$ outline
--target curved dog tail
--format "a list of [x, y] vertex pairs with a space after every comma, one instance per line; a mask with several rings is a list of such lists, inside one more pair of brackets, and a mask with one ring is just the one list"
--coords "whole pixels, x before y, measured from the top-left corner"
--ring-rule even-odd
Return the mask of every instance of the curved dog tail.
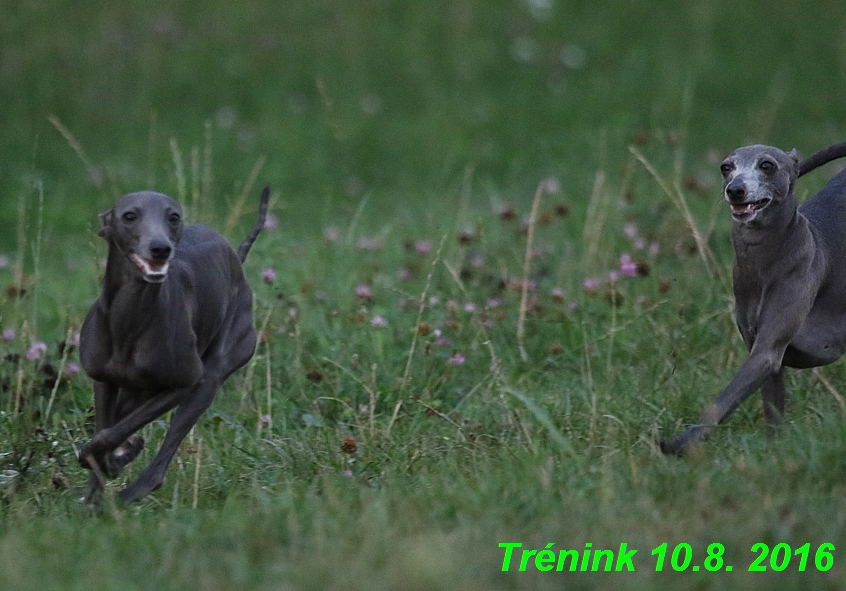
[[799, 172], [798, 176], [801, 176], [812, 171], [817, 168], [839, 158], [846, 157], [846, 143], [838, 143], [830, 146], [819, 151], [801, 163], [799, 167]]
[[258, 219], [255, 226], [242, 243], [237, 252], [238, 257], [243, 264], [250, 250], [252, 245], [264, 226], [268, 207], [270, 189], [267, 185], [262, 192], [260, 199]]

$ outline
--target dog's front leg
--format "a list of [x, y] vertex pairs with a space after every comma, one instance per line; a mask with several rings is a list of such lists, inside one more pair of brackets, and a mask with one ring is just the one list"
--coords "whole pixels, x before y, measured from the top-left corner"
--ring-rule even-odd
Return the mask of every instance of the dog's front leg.
[[190, 390], [182, 389], [158, 393], [131, 410], [126, 416], [122, 417], [115, 423], [97, 431], [91, 441], [84, 446], [80, 454], [80, 461], [83, 462], [90, 456], [101, 459], [129, 440], [134, 433], [166, 412], [177, 406]]
[[[783, 372], [780, 361], [783, 355], [783, 349], [779, 352], [761, 345], [759, 340], [753, 348], [749, 358], [745, 361], [734, 378], [700, 417], [698, 423], [679, 436], [671, 440], [662, 440], [659, 445], [664, 454], [683, 455], [689, 446], [705, 437], [715, 425], [719, 424], [753, 393], [763, 386], [765, 382], [776, 380]], [[782, 380], [780, 388], [784, 388]]]
[[172, 419], [161, 448], [155, 458], [133, 483], [119, 493], [119, 497], [126, 503], [135, 502], [159, 488], [163, 482], [168, 467], [183, 439], [193, 427], [205, 411], [210, 407], [220, 383], [219, 375], [206, 375], [200, 384], [180, 404]]
[[[90, 471], [86, 495], [86, 502], [89, 506], [96, 507], [100, 506], [105, 474], [105, 453], [95, 447], [90, 447], [90, 441], [82, 450], [79, 456], [79, 461], [82, 466]], [[118, 386], [95, 380], [94, 388], [95, 426], [94, 439], [104, 429], [110, 426], [118, 393]]]

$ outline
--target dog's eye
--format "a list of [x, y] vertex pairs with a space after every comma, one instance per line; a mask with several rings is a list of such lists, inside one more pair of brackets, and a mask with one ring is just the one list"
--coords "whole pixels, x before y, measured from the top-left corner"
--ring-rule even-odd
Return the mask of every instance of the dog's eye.
[[122, 215], [122, 219], [126, 222], [132, 222], [136, 220], [137, 218], [137, 214], [133, 211], [127, 211]]
[[724, 176], [729, 174], [733, 169], [734, 168], [732, 164], [727, 163], [723, 163], [720, 167], [721, 172]]
[[759, 167], [762, 171], [766, 173], [772, 173], [776, 168], [776, 164], [770, 161], [766, 160], [760, 163]]
[[180, 215], [176, 213], [171, 213], [169, 217], [169, 222], [174, 225], [179, 223], [181, 219]]

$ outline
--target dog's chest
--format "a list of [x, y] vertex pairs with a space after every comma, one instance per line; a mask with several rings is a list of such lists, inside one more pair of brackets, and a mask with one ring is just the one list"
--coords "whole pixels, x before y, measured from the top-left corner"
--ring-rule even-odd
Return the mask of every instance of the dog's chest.
[[759, 330], [761, 317], [761, 305], [762, 299], [758, 293], [753, 296], [741, 299], [736, 297], [736, 317], [737, 323], [745, 342], [750, 345], [753, 341]]
[[157, 390], [192, 386], [202, 379], [203, 368], [189, 311], [162, 305], [167, 300], [152, 302], [129, 298], [115, 298], [109, 310], [96, 313], [92, 320], [97, 329], [91, 332], [95, 354], [86, 356], [91, 360], [89, 373], [96, 379], [116, 383], [125, 387], [140, 390]]
[[[192, 386], [203, 377], [203, 365], [196, 348], [196, 340], [191, 332], [182, 332], [178, 337], [172, 333], [164, 333], [156, 327], [157, 323], [152, 322], [134, 335], [126, 335], [120, 334], [118, 338], [113, 338], [113, 346], [106, 370], [116, 381], [142, 389], [166, 389]], [[168, 334], [170, 338], [163, 338], [162, 334]]]
[[762, 270], [744, 264], [743, 255], [738, 251], [734, 272], [733, 283], [735, 299], [735, 312], [738, 327], [747, 345], [751, 345], [759, 331], [762, 315], [762, 309], [770, 287], [762, 279]]

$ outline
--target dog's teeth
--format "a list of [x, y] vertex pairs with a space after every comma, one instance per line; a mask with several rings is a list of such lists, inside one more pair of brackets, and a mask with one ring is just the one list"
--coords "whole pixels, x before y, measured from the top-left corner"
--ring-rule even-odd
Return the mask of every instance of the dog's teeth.
[[169, 265], [169, 261], [162, 263], [151, 261], [147, 261], [136, 254], [132, 253], [130, 258], [144, 275], [147, 280], [154, 283], [160, 283], [166, 277]]

